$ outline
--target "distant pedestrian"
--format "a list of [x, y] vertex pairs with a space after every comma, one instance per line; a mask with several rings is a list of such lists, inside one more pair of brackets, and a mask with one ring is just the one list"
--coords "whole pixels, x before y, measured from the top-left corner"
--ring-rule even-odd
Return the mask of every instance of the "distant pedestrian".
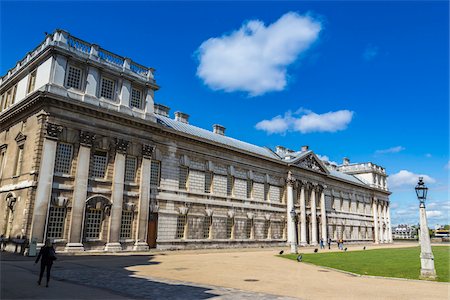
[[6, 238], [4, 234], [3, 233], [0, 237], [0, 249], [1, 251], [5, 251], [6, 245]]
[[338, 241], [338, 246], [339, 250], [343, 250], [343, 241], [344, 240], [340, 239]]
[[320, 240], [320, 249], [324, 249], [324, 241], [322, 237]]
[[328, 248], [330, 251], [331, 247], [331, 242], [332, 242], [331, 238], [328, 238]]
[[39, 253], [35, 261], [35, 264], [37, 264], [40, 258], [41, 260], [40, 272], [39, 277], [38, 284], [40, 286], [43, 275], [45, 268], [46, 270], [47, 279], [46, 283], [46, 287], [48, 287], [49, 282], [50, 278], [50, 273], [53, 262], [53, 261], [57, 259], [56, 256], [55, 249], [54, 251], [53, 245], [50, 239], [46, 239], [45, 246], [41, 248]]

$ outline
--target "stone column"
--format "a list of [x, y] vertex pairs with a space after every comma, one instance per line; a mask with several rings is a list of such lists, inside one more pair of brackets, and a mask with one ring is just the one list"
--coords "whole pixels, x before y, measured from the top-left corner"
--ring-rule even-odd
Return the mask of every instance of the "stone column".
[[112, 184], [112, 203], [110, 220], [109, 229], [108, 240], [104, 250], [109, 251], [118, 251], [123, 250], [119, 241], [121, 224], [122, 212], [123, 198], [124, 186], [125, 164], [125, 159], [126, 153], [128, 146], [128, 141], [122, 140], [117, 140], [115, 160], [114, 163], [114, 172]]
[[307, 245], [306, 236], [306, 212], [305, 187], [307, 182], [305, 181], [301, 181], [300, 202], [300, 244], [301, 246], [305, 246]]
[[65, 250], [71, 252], [84, 251], [82, 240], [83, 236], [82, 235], [84, 215], [84, 210], [86, 205], [86, 201], [88, 185], [88, 182], [91, 148], [96, 135], [92, 133], [81, 131], [80, 134], [80, 144], [77, 161], [75, 180], [72, 203], [71, 221], [70, 226], [68, 242], [66, 245]]
[[374, 241], [377, 245], [379, 242], [378, 223], [377, 203], [377, 198], [374, 197], [372, 205], [373, 214], [374, 222]]
[[295, 226], [292, 218], [290, 213], [294, 206], [293, 199], [293, 186], [295, 182], [295, 180], [290, 171], [289, 170], [288, 175], [288, 176], [286, 180], [287, 188], [287, 223], [288, 239], [287, 241], [289, 244], [295, 242]]
[[326, 189], [326, 185], [322, 186], [320, 201], [321, 217], [321, 237], [323, 240], [324, 244], [327, 243], [328, 236], [327, 231], [326, 211], [325, 200], [324, 190]]
[[383, 243], [383, 236], [384, 234], [383, 229], [382, 212], [382, 205], [379, 201], [377, 210], [378, 208], [379, 224], [379, 242], [382, 243]]
[[142, 145], [142, 155], [143, 155], [141, 167], [140, 186], [139, 198], [138, 221], [136, 236], [136, 241], [133, 249], [137, 251], [145, 251], [149, 249], [147, 241], [148, 219], [149, 215], [150, 193], [151, 162], [151, 159], [153, 151], [153, 146], [147, 145]]
[[391, 223], [390, 212], [390, 206], [389, 204], [387, 208], [388, 222], [388, 226], [389, 224], [388, 231], [388, 239], [389, 243], [392, 243], [393, 242], [392, 233]]
[[386, 202], [383, 206], [383, 218], [384, 228], [384, 235], [383, 237], [384, 243], [388, 243], [389, 242], [388, 237], [388, 229], [387, 212], [387, 205]]
[[318, 244], [317, 237], [317, 229], [318, 231], [317, 225], [317, 221], [316, 202], [316, 196], [317, 184], [313, 184], [311, 191], [310, 207], [311, 211], [311, 226], [312, 232], [311, 245], [315, 245], [314, 246]]
[[52, 190], [53, 177], [55, 160], [57, 147], [57, 139], [62, 130], [62, 127], [51, 123], [46, 123], [46, 134], [44, 138], [39, 173], [38, 182], [36, 192], [33, 215], [31, 233], [31, 239], [36, 239], [38, 247], [42, 247], [45, 240], [47, 217]]
[[420, 256], [421, 262], [421, 278], [428, 279], [435, 279], [436, 275], [434, 261], [434, 257], [433, 255], [430, 241], [429, 230], [427, 223], [426, 211], [424, 202], [421, 202], [419, 210], [420, 224], [420, 240], [421, 252]]
[[149, 87], [148, 86], [147, 91], [145, 98], [145, 118], [147, 119], [154, 120], [154, 90], [153, 90]]

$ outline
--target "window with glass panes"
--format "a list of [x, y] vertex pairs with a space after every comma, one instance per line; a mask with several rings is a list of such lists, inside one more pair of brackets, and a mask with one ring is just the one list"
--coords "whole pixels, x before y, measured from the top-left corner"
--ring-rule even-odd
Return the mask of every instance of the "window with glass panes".
[[160, 161], [152, 160], [151, 163], [151, 167], [150, 182], [151, 186], [159, 186], [160, 180], [160, 170], [161, 168]]
[[67, 72], [66, 86], [69, 87], [70, 87], [81, 90], [82, 73], [82, 70], [79, 68], [69, 65]]
[[227, 178], [227, 196], [233, 196], [234, 181], [234, 177], [232, 175], [228, 175]]
[[125, 166], [125, 181], [133, 182], [135, 181], [136, 171], [137, 162], [137, 158], [133, 156], [128, 156], [126, 157]]
[[108, 78], [102, 78], [101, 85], [100, 93], [100, 97], [102, 97], [113, 100], [114, 98], [114, 81]]
[[247, 182], [247, 198], [252, 198], [253, 186], [253, 181], [250, 179], [248, 179]]
[[65, 221], [66, 209], [65, 207], [61, 207], [51, 206], [49, 210], [48, 222], [47, 227], [47, 237], [50, 238], [54, 238], [59, 239], [63, 238]]
[[131, 238], [132, 234], [133, 213], [132, 211], [122, 211], [121, 227], [120, 234], [120, 238], [123, 239], [127, 239]]
[[227, 239], [231, 239], [232, 237], [232, 233], [234, 225], [234, 218], [227, 218], [226, 225], [226, 237]]
[[264, 224], [264, 228], [263, 232], [264, 236], [263, 238], [268, 239], [270, 238], [269, 233], [269, 229], [271, 225], [270, 220], [265, 220]]
[[73, 145], [64, 143], [58, 143], [55, 161], [55, 166], [54, 170], [56, 173], [60, 173], [69, 174], [71, 169], [72, 159], [73, 149]]
[[253, 219], [247, 219], [245, 223], [246, 227], [245, 225], [245, 238], [249, 239], [251, 238], [251, 234], [253, 225]]
[[14, 175], [17, 176], [21, 174], [21, 172], [23, 161], [23, 157], [24, 145], [20, 145], [19, 147], [18, 145], [18, 151], [17, 156], [16, 167]]
[[90, 239], [99, 239], [101, 231], [102, 223], [103, 212], [101, 209], [89, 208], [88, 208], [86, 212], [85, 236], [85, 238]]
[[35, 87], [36, 77], [36, 70], [31, 73], [30, 72], [28, 83], [27, 93], [32, 93], [30, 92], [34, 91]]
[[187, 185], [188, 181], [189, 171], [188, 167], [180, 166], [179, 171], [179, 189], [183, 190], [187, 190]]
[[143, 108], [142, 101], [142, 91], [138, 89], [134, 88], [132, 88], [131, 98], [130, 102], [130, 106], [133, 107], [141, 109]]
[[96, 151], [93, 156], [91, 167], [91, 172], [90, 172], [92, 177], [100, 178], [104, 178], [106, 173], [107, 161], [107, 154], [106, 152]]
[[182, 239], [184, 238], [184, 234], [187, 218], [187, 216], [183, 214], [179, 214], [177, 218], [177, 223], [175, 239]]
[[264, 200], [267, 201], [269, 200], [269, 191], [270, 187], [269, 183], [264, 183]]
[[210, 234], [210, 230], [212, 223], [212, 216], [206, 216], [204, 217], [203, 228], [203, 237], [204, 239], [208, 239]]
[[208, 172], [205, 172], [205, 181], [204, 192], [207, 193], [211, 193], [213, 178], [213, 174], [214, 173], [206, 171]]

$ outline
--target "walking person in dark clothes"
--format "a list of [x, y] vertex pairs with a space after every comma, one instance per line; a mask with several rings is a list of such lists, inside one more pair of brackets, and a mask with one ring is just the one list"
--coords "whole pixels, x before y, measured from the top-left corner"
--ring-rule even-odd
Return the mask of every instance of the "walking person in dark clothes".
[[330, 251], [331, 247], [331, 242], [332, 242], [331, 238], [328, 238], [328, 248]]
[[40, 273], [38, 283], [40, 286], [43, 275], [45, 268], [47, 272], [47, 278], [46, 287], [48, 287], [48, 285], [50, 278], [50, 273], [53, 262], [56, 258], [55, 250], [54, 249], [52, 243], [50, 239], [46, 239], [45, 246], [41, 248], [39, 253], [35, 261], [36, 265], [38, 262], [40, 258], [41, 260]]

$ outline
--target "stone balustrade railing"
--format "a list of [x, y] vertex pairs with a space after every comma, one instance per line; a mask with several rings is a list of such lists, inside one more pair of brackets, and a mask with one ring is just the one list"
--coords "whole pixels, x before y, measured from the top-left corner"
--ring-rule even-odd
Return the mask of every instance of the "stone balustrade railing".
[[338, 167], [339, 170], [345, 172], [367, 171], [376, 171], [380, 173], [385, 174], [385, 169], [381, 167], [369, 162], [370, 163], [366, 163], [347, 165], [342, 165]]
[[82, 54], [87, 55], [91, 58], [100, 62], [120, 68], [124, 71], [128, 71], [132, 74], [140, 77], [144, 80], [154, 82], [154, 76], [153, 78], [154, 69], [143, 66], [131, 60], [108, 51], [94, 44], [92, 44], [77, 38], [62, 30], [56, 30], [53, 34], [48, 34], [45, 40], [34, 49], [28, 53], [23, 59], [17, 62], [16, 66], [10, 69], [4, 76], [0, 77], [0, 84], [2, 84], [20, 70], [22, 66], [23, 66], [29, 62], [40, 53], [50, 46], [54, 46], [67, 49]]

